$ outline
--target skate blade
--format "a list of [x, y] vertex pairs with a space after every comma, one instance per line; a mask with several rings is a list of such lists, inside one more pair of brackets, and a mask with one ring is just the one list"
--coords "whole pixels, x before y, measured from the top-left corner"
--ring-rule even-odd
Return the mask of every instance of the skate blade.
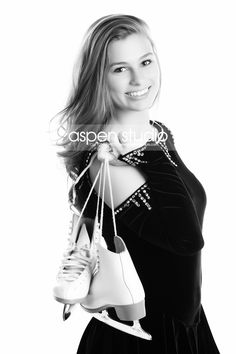
[[138, 321], [135, 322], [133, 326], [126, 325], [115, 320], [111, 319], [106, 311], [102, 311], [106, 313], [98, 314], [100, 313], [93, 314], [93, 317], [104, 323], [121, 331], [127, 333], [141, 338], [147, 340], [152, 340], [152, 336], [148, 333], [144, 331]]
[[65, 304], [63, 309], [63, 313], [62, 318], [63, 316], [63, 321], [66, 321], [70, 316], [75, 306], [75, 304], [71, 305], [72, 304]]

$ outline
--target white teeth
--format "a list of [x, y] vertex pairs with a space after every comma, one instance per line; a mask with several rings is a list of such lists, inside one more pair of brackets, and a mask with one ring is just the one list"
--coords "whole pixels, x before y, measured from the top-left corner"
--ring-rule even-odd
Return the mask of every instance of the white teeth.
[[147, 93], [148, 92], [148, 88], [145, 89], [140, 91], [131, 92], [127, 93], [129, 96], [141, 96]]

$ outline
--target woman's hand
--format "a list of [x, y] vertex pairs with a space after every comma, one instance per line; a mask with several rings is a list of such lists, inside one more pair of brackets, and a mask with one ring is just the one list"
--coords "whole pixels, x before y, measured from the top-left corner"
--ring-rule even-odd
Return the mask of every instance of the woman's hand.
[[102, 161], [106, 158], [109, 160], [109, 164], [111, 165], [118, 166], [128, 166], [128, 164], [122, 161], [118, 160], [118, 158], [120, 155], [125, 153], [127, 149], [125, 143], [125, 142], [122, 136], [122, 132], [121, 131], [118, 135], [116, 134], [112, 134], [110, 141], [105, 141], [100, 143], [98, 147], [98, 154], [97, 158]]

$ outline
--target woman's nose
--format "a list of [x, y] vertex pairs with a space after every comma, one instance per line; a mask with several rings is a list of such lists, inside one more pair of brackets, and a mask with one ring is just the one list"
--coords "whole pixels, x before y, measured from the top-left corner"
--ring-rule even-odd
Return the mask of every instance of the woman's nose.
[[142, 76], [141, 72], [137, 69], [132, 69], [131, 71], [130, 80], [130, 84], [135, 85], [141, 85], [142, 80]]

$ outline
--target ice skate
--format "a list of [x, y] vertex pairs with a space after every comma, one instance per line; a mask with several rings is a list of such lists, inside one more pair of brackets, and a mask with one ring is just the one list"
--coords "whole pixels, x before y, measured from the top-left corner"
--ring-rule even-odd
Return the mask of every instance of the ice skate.
[[[149, 340], [151, 340], [151, 335], [145, 332], [141, 327], [138, 320], [146, 316], [145, 305], [145, 294], [142, 285], [125, 244], [119, 236], [115, 236], [116, 253], [112, 252], [105, 248], [101, 244], [97, 244], [99, 258], [98, 259], [98, 271], [92, 280], [89, 292], [85, 300], [80, 303], [81, 307], [86, 311], [92, 313], [95, 318], [109, 325], [127, 333]], [[111, 319], [105, 310], [112, 307], [114, 308], [119, 319], [123, 321], [132, 321], [135, 323], [132, 327]], [[102, 311], [102, 314], [98, 313]]]
[[[57, 276], [57, 286], [54, 287], [53, 292], [54, 298], [59, 302], [64, 303], [63, 316], [63, 320], [66, 320], [70, 315], [73, 308], [74, 310], [74, 305], [81, 302], [87, 296], [92, 276], [96, 273], [96, 265], [97, 259], [96, 254], [96, 250], [94, 242], [97, 239], [96, 230], [98, 230], [97, 223], [97, 217], [95, 221], [94, 232], [91, 243], [85, 224], [81, 222], [83, 211], [85, 208], [89, 197], [89, 195], [81, 212], [74, 206], [76, 194], [75, 189], [76, 184], [86, 171], [86, 168], [79, 176], [72, 187], [73, 196], [72, 201], [69, 202], [72, 213], [72, 218], [69, 233], [68, 244], [68, 248], [64, 254], [62, 263]], [[100, 176], [98, 172], [96, 179]]]
[[[109, 165], [109, 158], [106, 157], [107, 151], [103, 148], [104, 154], [99, 155], [101, 160], [103, 160], [102, 166], [103, 170], [103, 189], [100, 232], [98, 232], [98, 241], [96, 245], [98, 259], [97, 264], [98, 269], [91, 282], [89, 293], [85, 299], [80, 304], [85, 311], [95, 314], [92, 316], [105, 323], [122, 331], [144, 339], [151, 340], [151, 335], [145, 332], [141, 327], [139, 320], [146, 316], [145, 305], [145, 295], [143, 287], [126, 246], [122, 238], [117, 235], [110, 178]], [[116, 252], [112, 252], [103, 246], [105, 241], [102, 235], [102, 227], [104, 200], [105, 178], [106, 172], [108, 175], [109, 186], [111, 199], [113, 223], [115, 232], [114, 241]], [[126, 325], [110, 318], [106, 310], [106, 309], [113, 307], [119, 319], [123, 321], [134, 321], [134, 326]], [[99, 196], [100, 194], [100, 186], [99, 188]]]

